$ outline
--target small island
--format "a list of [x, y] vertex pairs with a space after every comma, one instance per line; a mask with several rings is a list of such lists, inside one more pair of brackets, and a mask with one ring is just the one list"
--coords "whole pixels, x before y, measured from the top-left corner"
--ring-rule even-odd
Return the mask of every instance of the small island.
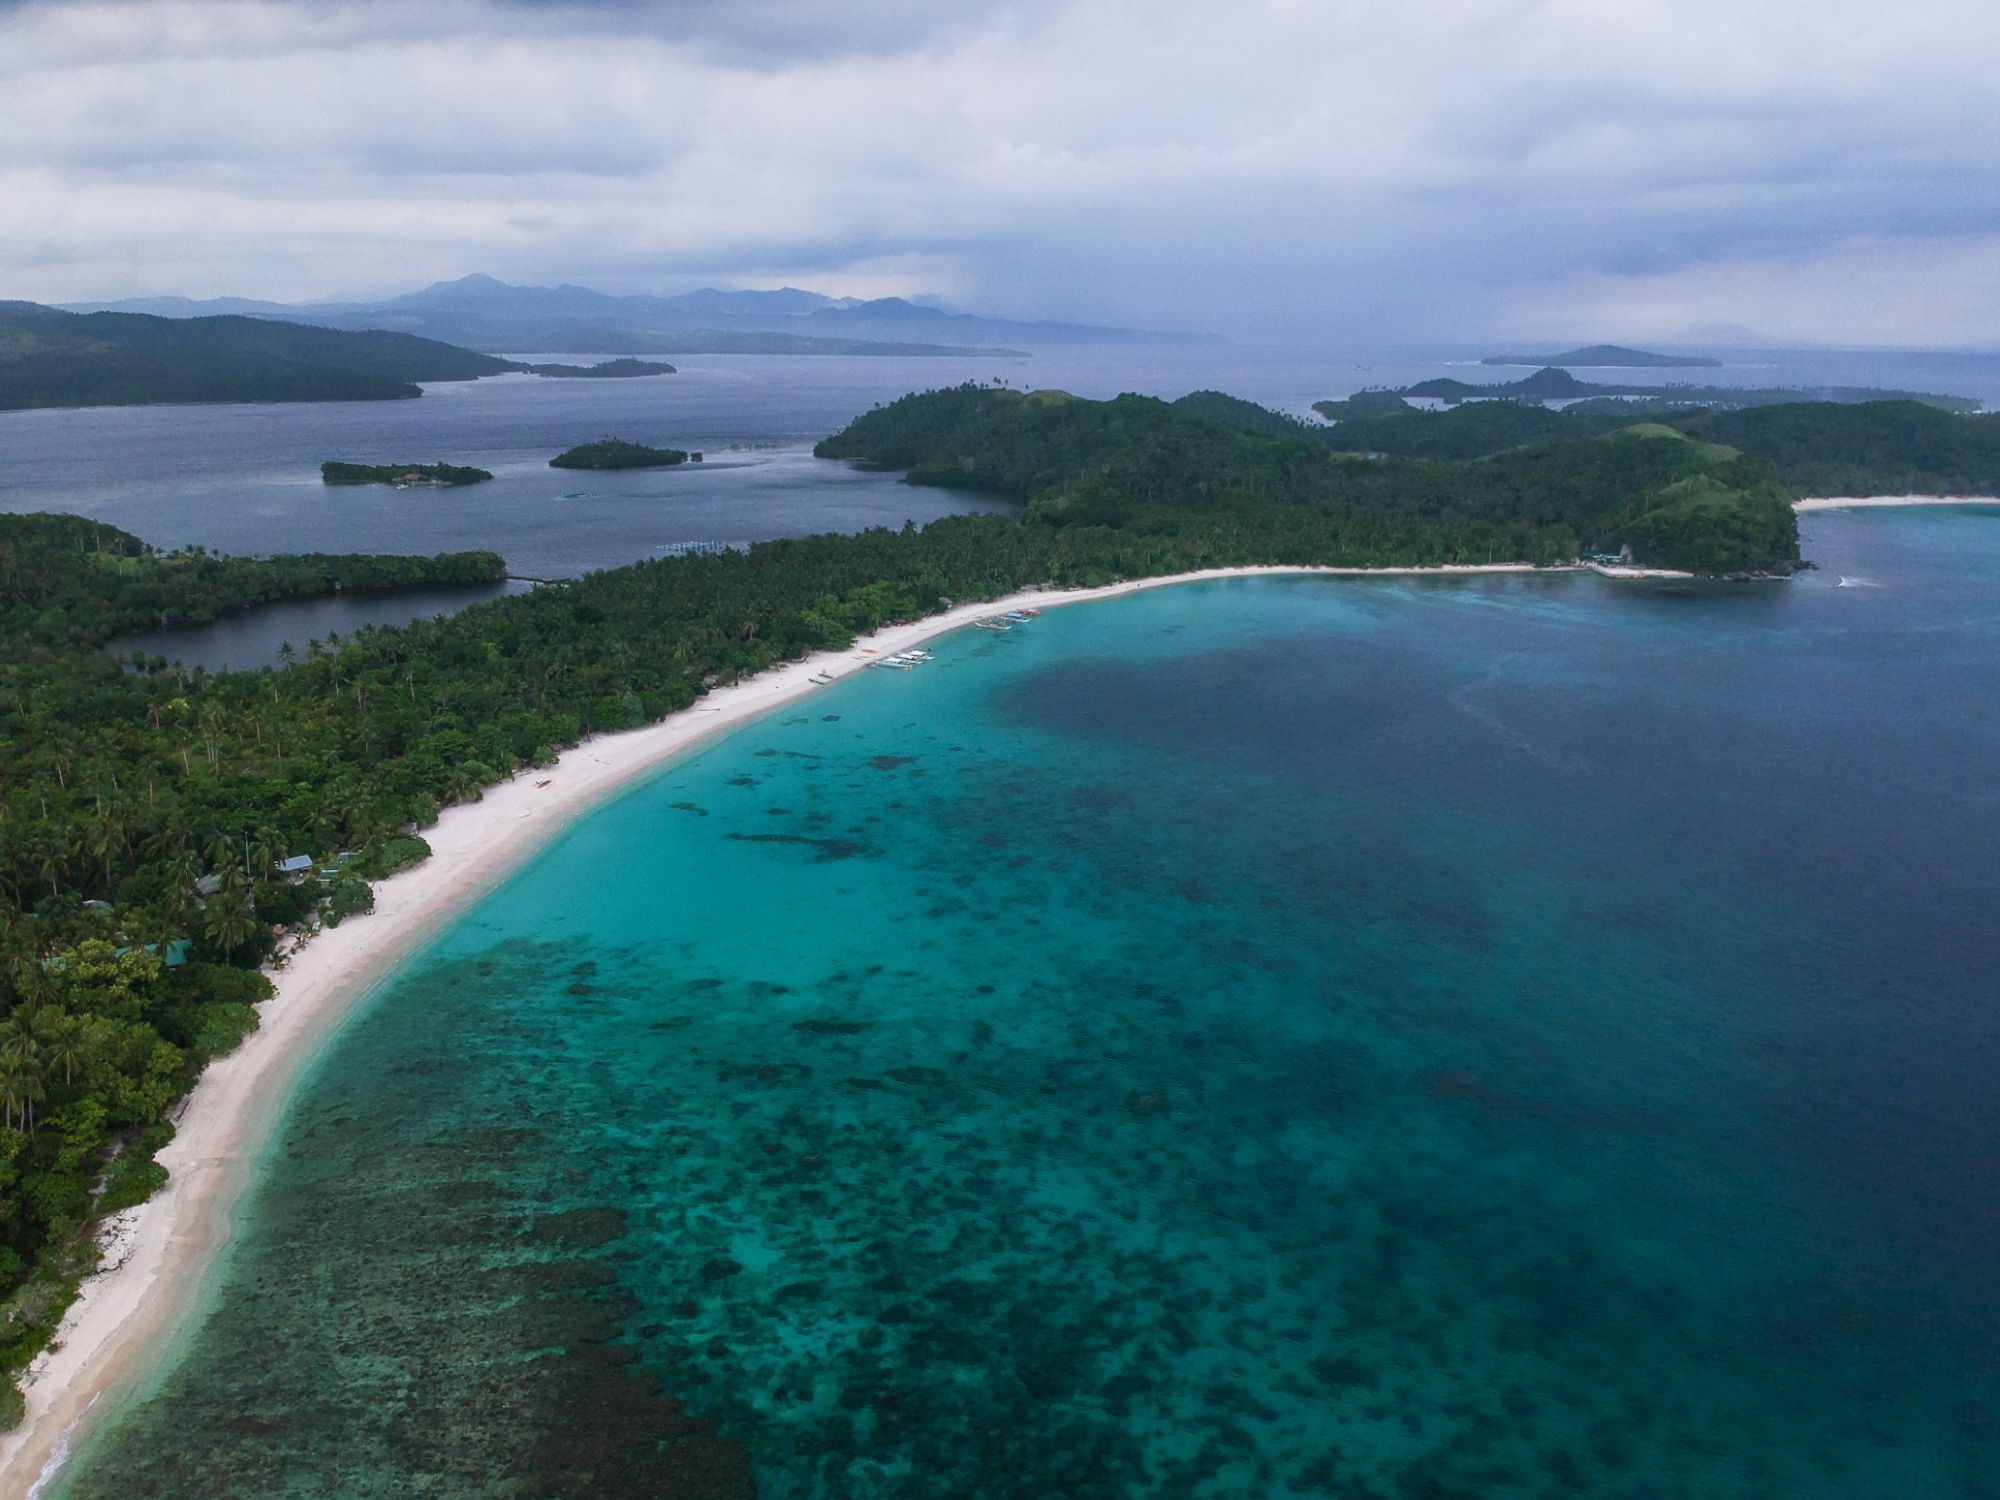
[[321, 469], [323, 482], [330, 485], [388, 484], [400, 488], [423, 486], [452, 487], [488, 481], [494, 477], [491, 472], [474, 467], [443, 464], [392, 464], [372, 465], [329, 460], [323, 463]]
[[1504, 401], [1531, 405], [1555, 401], [1573, 403], [1572, 412], [1625, 412], [1626, 418], [1696, 408], [1727, 410], [1806, 403], [1853, 404], [1892, 401], [1915, 402], [1958, 414], [1979, 413], [1983, 403], [1973, 398], [1864, 387], [1741, 387], [1682, 383], [1648, 384], [1587, 382], [1558, 366], [1547, 366], [1512, 381], [1479, 384], [1448, 377], [1430, 379], [1394, 389], [1371, 388], [1341, 401], [1314, 402], [1314, 411], [1331, 422], [1395, 413], [1397, 402], [1428, 398], [1452, 407], [1463, 402]]
[[688, 451], [671, 448], [656, 448], [622, 439], [608, 438], [577, 446], [549, 460], [551, 467], [571, 469], [616, 470], [677, 466], [690, 460]]
[[527, 373], [549, 378], [638, 378], [677, 373], [676, 367], [669, 364], [626, 357], [621, 357], [602, 361], [591, 366], [579, 366], [556, 363], [520, 364], [516, 368]]
[[1500, 355], [1483, 358], [1480, 363], [1489, 366], [1644, 368], [1722, 368], [1723, 362], [1715, 358], [1671, 355], [1619, 346], [1600, 344], [1573, 349], [1563, 353], [1547, 355]]

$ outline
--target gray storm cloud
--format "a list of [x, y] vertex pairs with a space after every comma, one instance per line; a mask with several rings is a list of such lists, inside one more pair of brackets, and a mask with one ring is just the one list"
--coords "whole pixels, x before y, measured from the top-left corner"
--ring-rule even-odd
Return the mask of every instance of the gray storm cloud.
[[1975, 4], [1451, 0], [1420, 6], [1263, 0], [1173, 4], [1086, 0], [989, 6], [700, 0], [667, 4], [379, 3], [148, 0], [148, 4], [0, 4], [0, 295], [59, 300], [148, 293], [302, 296], [386, 293], [477, 268], [516, 281], [577, 281], [619, 291], [785, 282], [863, 294], [933, 292], [995, 313], [1167, 325], [1271, 336], [1431, 337], [1464, 333], [1663, 338], [1733, 327], [1778, 340], [1983, 344], [2000, 336], [2000, 130], [1982, 95], [2000, 57], [2000, 25]]

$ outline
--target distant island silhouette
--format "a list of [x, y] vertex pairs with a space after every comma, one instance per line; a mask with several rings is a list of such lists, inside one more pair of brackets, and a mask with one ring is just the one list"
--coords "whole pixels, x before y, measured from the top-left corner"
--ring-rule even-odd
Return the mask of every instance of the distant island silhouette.
[[1573, 349], [1563, 353], [1543, 355], [1497, 355], [1484, 358], [1479, 362], [1490, 366], [1527, 366], [1531, 367], [1572, 366], [1618, 368], [1722, 368], [1723, 362], [1714, 358], [1670, 355], [1607, 344], [1600, 344]]

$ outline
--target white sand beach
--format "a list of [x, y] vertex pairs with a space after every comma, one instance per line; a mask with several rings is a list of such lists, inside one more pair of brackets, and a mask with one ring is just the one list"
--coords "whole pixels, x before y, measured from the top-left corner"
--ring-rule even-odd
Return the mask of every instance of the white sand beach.
[[1692, 579], [1698, 575], [1688, 571], [1650, 568], [1633, 565], [1593, 563], [1586, 564], [1588, 570], [1601, 577], [1617, 580], [1632, 579]]
[[1230, 568], [1141, 580], [1094, 589], [1028, 591], [881, 630], [843, 651], [820, 653], [712, 692], [695, 705], [652, 726], [591, 739], [564, 753], [552, 769], [525, 772], [487, 791], [481, 801], [450, 807], [425, 834], [434, 854], [424, 863], [379, 884], [374, 913], [319, 933], [270, 974], [278, 993], [261, 1008], [261, 1026], [235, 1052], [211, 1065], [185, 1103], [175, 1138], [159, 1157], [172, 1176], [162, 1192], [105, 1228], [106, 1259], [65, 1317], [54, 1346], [34, 1364], [24, 1384], [25, 1420], [0, 1440], [0, 1498], [23, 1500], [41, 1487], [90, 1413], [115, 1410], [117, 1395], [145, 1374], [199, 1302], [202, 1278], [231, 1234], [230, 1214], [251, 1176], [251, 1168], [308, 1060], [324, 1048], [374, 984], [478, 894], [490, 888], [551, 836], [618, 789], [680, 754], [875, 661], [1007, 609], [1056, 607], [1186, 582], [1265, 575], [1453, 575], [1544, 571], [1520, 563], [1419, 569]]
[[1837, 509], [1953, 505], [2000, 505], [2000, 496], [1958, 496], [1902, 495], [1896, 496], [1839, 497], [1803, 498], [1794, 503], [1794, 510], [1801, 513]]

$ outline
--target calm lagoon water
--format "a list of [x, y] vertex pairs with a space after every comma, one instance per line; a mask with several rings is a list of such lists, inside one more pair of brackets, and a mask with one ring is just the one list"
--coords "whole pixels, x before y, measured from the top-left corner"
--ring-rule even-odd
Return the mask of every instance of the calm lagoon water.
[[417, 620], [456, 613], [470, 605], [529, 590], [533, 585], [522, 580], [503, 583], [413, 590], [384, 594], [350, 594], [270, 604], [202, 624], [164, 628], [111, 640], [102, 649], [123, 660], [137, 652], [211, 670], [247, 670], [282, 665], [282, 649], [287, 643], [303, 657], [307, 643], [376, 626], [396, 628]]
[[1053, 613], [1014, 634], [958, 633], [919, 672], [863, 674], [680, 763], [570, 831], [405, 967], [324, 1058], [283, 1125], [203, 1323], [159, 1381], [66, 1471], [64, 1496], [1378, 1497], [1975, 1500], [2000, 1476], [2000, 1006], [2000, 510], [1812, 516], [1807, 549], [1826, 570], [1783, 585], [1617, 587], [1592, 578], [1248, 582], [1184, 587]]

